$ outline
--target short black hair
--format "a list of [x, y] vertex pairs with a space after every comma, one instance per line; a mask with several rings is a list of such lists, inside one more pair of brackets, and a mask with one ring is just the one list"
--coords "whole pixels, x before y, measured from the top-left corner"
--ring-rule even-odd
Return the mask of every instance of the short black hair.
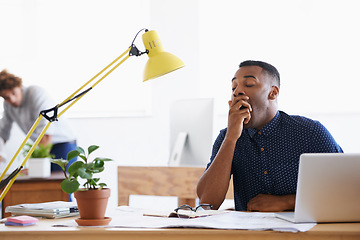
[[248, 66], [256, 66], [260, 67], [275, 79], [277, 83], [279, 88], [280, 88], [280, 75], [278, 71], [275, 67], [268, 63], [261, 61], [247, 60], [240, 63], [239, 68], [241, 67]]

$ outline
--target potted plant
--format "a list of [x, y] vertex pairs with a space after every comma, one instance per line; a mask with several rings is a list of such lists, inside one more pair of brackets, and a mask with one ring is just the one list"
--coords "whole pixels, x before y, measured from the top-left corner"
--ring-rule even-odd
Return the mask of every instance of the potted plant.
[[[51, 173], [51, 169], [50, 160], [54, 158], [54, 155], [50, 153], [53, 144], [49, 144], [45, 146], [40, 144], [34, 149], [29, 159], [28, 170], [28, 176], [31, 177], [49, 177]], [[34, 144], [28, 143], [26, 143], [23, 150], [23, 156], [27, 156], [28, 153], [33, 145]]]
[[[54, 159], [52, 162], [59, 165], [63, 170], [65, 177], [61, 184], [62, 190], [67, 193], [74, 193], [74, 197], [76, 198], [79, 210], [80, 216], [76, 221], [79, 225], [107, 225], [112, 219], [105, 217], [105, 213], [108, 200], [110, 196], [110, 188], [103, 188], [107, 185], [104, 183], [99, 183], [100, 179], [93, 175], [104, 171], [104, 165], [106, 161], [112, 161], [112, 159], [106, 158], [101, 158], [97, 157], [92, 160], [88, 157], [100, 146], [92, 145], [88, 147], [87, 154], [83, 148], [79, 147], [75, 150], [68, 152], [66, 160], [62, 159]], [[69, 167], [67, 173], [66, 169], [69, 161], [75, 157], [79, 157], [80, 160], [73, 162]], [[80, 183], [77, 178], [81, 178], [85, 180], [82, 188], [80, 188]]]

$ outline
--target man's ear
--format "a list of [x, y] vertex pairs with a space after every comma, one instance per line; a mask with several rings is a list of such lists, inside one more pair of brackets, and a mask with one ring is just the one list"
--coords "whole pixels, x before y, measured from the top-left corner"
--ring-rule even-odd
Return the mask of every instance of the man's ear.
[[278, 87], [274, 85], [274, 86], [271, 87], [271, 90], [268, 97], [269, 97], [270, 100], [274, 100], [278, 97], [279, 93], [279, 89]]

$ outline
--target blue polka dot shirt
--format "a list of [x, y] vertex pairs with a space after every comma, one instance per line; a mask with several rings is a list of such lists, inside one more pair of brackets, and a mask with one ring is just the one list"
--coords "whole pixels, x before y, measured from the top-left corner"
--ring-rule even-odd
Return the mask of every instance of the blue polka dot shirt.
[[[274, 118], [261, 130], [251, 129], [244, 129], [242, 135], [237, 141], [232, 164], [232, 168], [234, 192], [235, 209], [239, 211], [246, 211], [249, 200], [259, 194], [286, 195], [296, 193], [299, 158], [302, 153], [339, 152], [343, 152], [341, 148], [336, 142], [327, 129], [319, 122], [300, 116], [288, 115], [280, 110]], [[218, 151], [224, 139], [227, 129], [222, 129], [214, 144], [211, 159], [207, 167], [210, 166]]]

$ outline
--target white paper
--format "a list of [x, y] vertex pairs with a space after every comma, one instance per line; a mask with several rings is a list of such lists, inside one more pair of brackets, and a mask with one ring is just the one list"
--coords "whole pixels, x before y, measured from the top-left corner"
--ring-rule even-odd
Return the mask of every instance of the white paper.
[[[109, 225], [104, 227], [145, 228], [175, 228], [179, 227], [196, 228], [226, 229], [259, 230], [270, 230], [286, 232], [297, 232], [299, 231], [304, 232], [309, 230], [314, 227], [317, 223], [301, 224], [296, 224], [275, 217], [275, 213], [260, 213], [256, 212], [252, 213], [235, 211], [217, 215], [195, 218], [191, 219], [158, 217], [143, 216], [142, 210], [123, 206], [112, 212], [111, 216], [112, 220]], [[73, 220], [64, 221], [65, 222], [59, 222], [58, 226], [77, 226], [76, 222]]]
[[13, 206], [15, 207], [20, 207], [25, 209], [42, 210], [49, 210], [66, 208], [67, 209], [73, 207], [77, 207], [77, 204], [73, 202], [58, 201], [54, 201], [52, 202], [37, 203], [25, 204], [21, 204]]

